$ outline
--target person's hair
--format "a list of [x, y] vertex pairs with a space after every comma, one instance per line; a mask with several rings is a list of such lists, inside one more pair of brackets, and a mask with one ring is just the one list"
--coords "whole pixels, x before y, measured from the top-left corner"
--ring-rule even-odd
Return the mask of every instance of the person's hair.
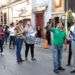
[[20, 19], [19, 23], [23, 23], [22, 19], [21, 21]]
[[0, 26], [1, 27], [2, 27], [1, 23]]
[[57, 16], [58, 17], [54, 17], [55, 23], [56, 26], [59, 22], [59, 17]]
[[14, 26], [14, 25], [13, 21], [10, 25], [10, 26]]
[[52, 23], [52, 19], [49, 19], [49, 24]]

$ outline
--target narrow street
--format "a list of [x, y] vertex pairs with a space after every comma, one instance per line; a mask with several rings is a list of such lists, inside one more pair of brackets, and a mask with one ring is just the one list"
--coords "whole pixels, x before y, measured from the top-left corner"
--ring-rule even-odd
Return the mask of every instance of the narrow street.
[[[0, 71], [0, 75], [56, 75], [58, 71], [58, 73], [60, 75], [72, 75], [71, 71], [73, 71], [75, 75], [75, 71], [73, 70], [72, 70], [75, 64], [72, 63], [75, 61], [75, 0], [0, 0]], [[54, 53], [55, 57], [54, 55], [55, 68], [53, 73], [53, 58], [52, 47], [51, 47], [48, 49], [44, 49], [46, 48], [50, 45], [54, 45], [55, 49]], [[63, 53], [62, 52], [61, 47], [63, 46], [64, 42], [68, 44], [69, 45], [69, 49], [66, 50], [64, 49]], [[71, 66], [69, 66], [69, 61], [68, 64], [67, 66], [68, 57], [70, 57], [73, 56]], [[29, 48], [31, 48], [31, 53], [29, 51], [28, 59], [26, 62], [25, 58], [26, 57], [27, 59], [27, 56]], [[17, 49], [9, 49], [11, 48], [11, 45], [12, 43], [14, 48], [16, 43]], [[61, 67], [61, 53], [63, 54], [62, 65]], [[36, 61], [34, 63], [32, 60], [35, 60], [33, 59], [35, 53], [35, 57]], [[65, 71], [63, 71], [59, 72], [59, 70], [63, 70], [64, 67], [65, 69]], [[22, 42], [25, 42], [26, 44], [23, 43], [23, 48], [22, 46]], [[22, 60], [23, 58], [25, 60], [23, 63]], [[26, 53], [25, 50], [25, 44], [26, 46]], [[31, 55], [32, 53], [32, 59], [31, 61]], [[34, 43], [35, 45], [35, 51], [34, 48]], [[8, 44], [3, 44], [6, 42]], [[1, 55], [1, 52], [2, 53], [4, 54]], [[16, 62], [16, 58], [17, 56], [17, 60]], [[21, 60], [21, 56], [22, 55], [22, 58]], [[65, 39], [66, 41], [66, 42], [64, 41]], [[20, 53], [21, 51], [21, 55], [20, 55]], [[65, 45], [64, 47], [66, 48]], [[21, 50], [22, 47], [22, 52]], [[44, 46], [45, 48], [43, 48]], [[69, 56], [68, 55], [69, 52]]]
[[[11, 49], [11, 51], [8, 47], [8, 45], [5, 45], [4, 48], [4, 55], [2, 56], [0, 56], [0, 75], [55, 75], [53, 72], [53, 66], [52, 57], [52, 53], [51, 49], [44, 49], [40, 47], [39, 48], [36, 44], [35, 49], [35, 58], [38, 60], [36, 62], [32, 62], [30, 56], [28, 58], [28, 61], [23, 62], [22, 64], [18, 64], [16, 61], [15, 50]], [[70, 73], [71, 67], [64, 66], [67, 64], [66, 63], [67, 57], [67, 53], [68, 52], [64, 51], [63, 57], [65, 61], [64, 60], [63, 65], [65, 68], [66, 70], [64, 72], [60, 72], [59, 75], [72, 75]], [[25, 58], [24, 54], [25, 48], [23, 45], [22, 54], [22, 58], [25, 59], [24, 56]], [[30, 53], [28, 54], [30, 55]]]

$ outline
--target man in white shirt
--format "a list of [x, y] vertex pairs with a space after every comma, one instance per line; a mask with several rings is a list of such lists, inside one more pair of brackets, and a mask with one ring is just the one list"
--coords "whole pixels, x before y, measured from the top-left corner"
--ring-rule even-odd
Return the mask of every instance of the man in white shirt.
[[14, 49], [15, 47], [15, 33], [16, 35], [15, 30], [14, 23], [11, 23], [9, 29], [9, 33], [10, 39], [9, 46], [10, 50], [12, 48], [11, 46], [12, 44]]

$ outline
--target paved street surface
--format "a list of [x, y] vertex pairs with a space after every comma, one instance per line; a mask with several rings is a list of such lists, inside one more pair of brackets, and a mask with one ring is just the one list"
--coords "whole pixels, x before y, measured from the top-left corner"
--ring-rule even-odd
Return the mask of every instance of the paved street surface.
[[[11, 51], [8, 47], [8, 45], [5, 45], [4, 54], [4, 56], [1, 56], [0, 54], [0, 75], [55, 75], [57, 74], [53, 73], [53, 69], [52, 58], [52, 53], [51, 49], [44, 49], [40, 47], [39, 48], [36, 44], [35, 51], [35, 58], [38, 60], [36, 62], [32, 62], [30, 56], [28, 58], [29, 58], [27, 62], [26, 61], [21, 64], [17, 64], [16, 60], [15, 51], [16, 50], [11, 49]], [[65, 61], [63, 62], [63, 66], [64, 66], [66, 70], [64, 72], [60, 72], [59, 75], [71, 75], [70, 72], [72, 68], [73, 67], [68, 67], [64, 65], [66, 65], [67, 53], [68, 52], [64, 51], [63, 57]], [[22, 58], [24, 59], [25, 48], [23, 45], [22, 54]], [[30, 55], [30, 53], [28, 54]]]

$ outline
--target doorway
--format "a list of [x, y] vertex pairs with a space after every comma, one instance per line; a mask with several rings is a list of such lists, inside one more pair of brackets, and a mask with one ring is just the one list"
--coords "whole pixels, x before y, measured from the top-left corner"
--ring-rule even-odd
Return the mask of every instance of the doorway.
[[35, 21], [37, 33], [37, 37], [41, 37], [40, 38], [43, 36], [43, 32], [44, 20], [44, 12], [38, 12], [40, 13], [35, 13]]

